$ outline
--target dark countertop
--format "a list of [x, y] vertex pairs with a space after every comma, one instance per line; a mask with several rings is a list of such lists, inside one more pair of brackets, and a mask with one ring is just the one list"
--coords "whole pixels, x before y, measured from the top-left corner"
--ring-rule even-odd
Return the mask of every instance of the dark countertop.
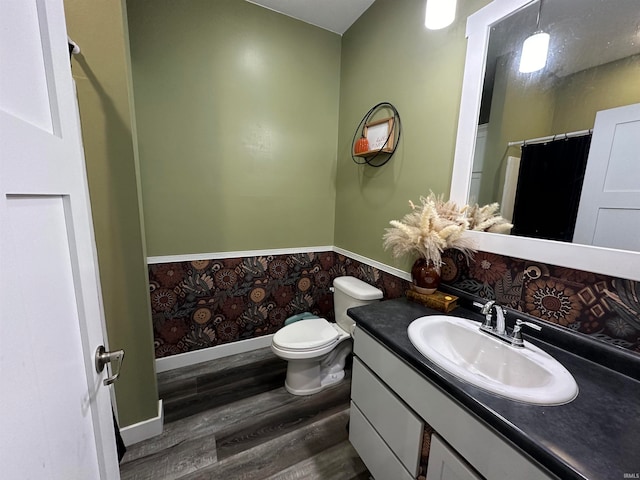
[[[579, 387], [578, 397], [570, 403], [559, 406], [545, 406], [529, 405], [500, 397], [457, 379], [426, 359], [411, 343], [406, 330], [411, 321], [423, 316], [443, 313], [403, 299], [397, 299], [349, 309], [348, 313], [360, 327], [386, 346], [423, 376], [439, 387], [561, 479], [613, 480], [640, 477], [640, 381], [588, 359], [525, 335], [526, 339], [537, 345], [558, 360], [572, 373]], [[458, 307], [451, 315], [482, 321], [482, 315]], [[583, 335], [572, 334], [578, 343]], [[602, 356], [608, 355], [605, 347]]]

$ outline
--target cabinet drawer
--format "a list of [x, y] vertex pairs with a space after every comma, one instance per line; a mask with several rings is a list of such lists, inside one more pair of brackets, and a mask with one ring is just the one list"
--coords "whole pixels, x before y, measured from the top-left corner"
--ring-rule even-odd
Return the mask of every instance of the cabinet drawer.
[[362, 413], [355, 404], [351, 401], [350, 416], [349, 440], [367, 467], [369, 471], [376, 480], [415, 480], [415, 477], [410, 474], [373, 428]]
[[412, 475], [416, 476], [418, 472], [423, 429], [423, 422], [374, 375], [363, 364], [358, 358], [354, 356], [351, 392], [352, 400], [357, 406], [380, 436]]

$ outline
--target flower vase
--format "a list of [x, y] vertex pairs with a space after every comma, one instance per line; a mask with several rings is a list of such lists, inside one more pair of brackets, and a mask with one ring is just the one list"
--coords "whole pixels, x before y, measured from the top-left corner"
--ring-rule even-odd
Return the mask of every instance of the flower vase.
[[432, 260], [427, 260], [424, 258], [419, 258], [414, 263], [411, 270], [411, 274], [413, 283], [413, 287], [418, 293], [425, 294], [434, 294], [441, 282], [440, 267], [435, 265]]

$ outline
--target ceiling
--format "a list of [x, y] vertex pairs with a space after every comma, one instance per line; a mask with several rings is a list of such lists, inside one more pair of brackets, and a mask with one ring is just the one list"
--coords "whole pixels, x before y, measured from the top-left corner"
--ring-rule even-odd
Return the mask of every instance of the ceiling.
[[[558, 76], [563, 76], [638, 53], [640, 49], [640, 23], [638, 13], [640, 0], [546, 0], [543, 5], [540, 27], [552, 33], [550, 69]], [[341, 35], [370, 7], [374, 0], [245, 0], [252, 3]], [[534, 28], [539, 3], [535, 2], [493, 28], [490, 56], [498, 56], [519, 47]]]
[[[542, 6], [539, 28], [551, 34], [547, 71], [562, 77], [581, 71], [640, 53], [640, 0], [546, 0]], [[535, 31], [539, 3], [535, 2], [492, 27], [488, 63], [492, 56], [499, 56], [510, 51], [519, 51], [525, 38]]]
[[249, 2], [305, 22], [341, 35], [367, 10], [374, 0], [246, 0]]

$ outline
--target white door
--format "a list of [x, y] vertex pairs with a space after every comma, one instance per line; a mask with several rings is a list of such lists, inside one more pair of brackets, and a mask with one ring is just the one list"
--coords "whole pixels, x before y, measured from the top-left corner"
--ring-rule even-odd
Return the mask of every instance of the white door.
[[626, 106], [597, 112], [573, 239], [574, 243], [593, 245], [628, 250], [640, 251], [640, 236], [637, 229], [640, 224], [640, 104]]
[[94, 351], [104, 342], [101, 300], [91, 216], [76, 100], [71, 74], [62, 0], [1, 0], [0, 10], [0, 477], [8, 480], [41, 479], [72, 480], [119, 479], [109, 388], [101, 385], [106, 373], [97, 374], [93, 365]]

